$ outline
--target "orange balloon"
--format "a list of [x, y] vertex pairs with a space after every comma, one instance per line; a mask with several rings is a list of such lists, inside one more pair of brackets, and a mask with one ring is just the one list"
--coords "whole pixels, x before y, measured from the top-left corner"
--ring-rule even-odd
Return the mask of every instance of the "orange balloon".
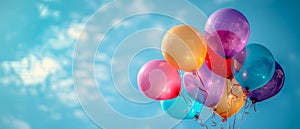
[[200, 68], [204, 61], [205, 61], [205, 57], [207, 52], [207, 44], [202, 34], [196, 29], [190, 26], [183, 25], [181, 26], [177, 26], [170, 29], [164, 36], [161, 47], [163, 52], [163, 55], [165, 59], [168, 63], [181, 70], [187, 72], [193, 72]]
[[223, 95], [221, 99], [217, 105], [215, 110], [217, 114], [221, 116], [222, 118], [226, 119], [238, 112], [242, 107], [244, 104], [245, 99], [244, 101], [245, 96], [243, 92], [242, 88], [235, 79], [229, 80], [231, 79], [227, 79], [227, 86], [224, 91]]

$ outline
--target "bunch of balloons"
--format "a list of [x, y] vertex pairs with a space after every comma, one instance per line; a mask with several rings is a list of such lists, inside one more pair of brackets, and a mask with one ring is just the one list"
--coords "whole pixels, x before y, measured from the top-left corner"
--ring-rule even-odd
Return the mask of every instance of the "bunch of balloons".
[[[263, 101], [272, 97], [278, 93], [283, 86], [285, 78], [284, 72], [281, 66], [275, 61], [271, 52], [265, 47], [259, 44], [247, 44], [250, 32], [249, 24], [245, 16], [240, 12], [234, 9], [229, 8], [225, 8], [216, 11], [209, 17], [205, 25], [204, 36], [196, 29], [190, 26], [184, 25], [172, 27], [164, 36], [161, 44], [162, 54], [166, 60], [154, 60], [147, 63], [141, 68], [138, 74], [138, 83], [140, 91], [149, 98], [161, 101], [162, 109], [171, 116], [177, 119], [193, 119], [198, 117], [202, 107], [206, 106], [225, 120], [238, 112], [244, 106], [249, 97], [253, 104], [254, 103]], [[178, 74], [183, 72], [184, 75]]]

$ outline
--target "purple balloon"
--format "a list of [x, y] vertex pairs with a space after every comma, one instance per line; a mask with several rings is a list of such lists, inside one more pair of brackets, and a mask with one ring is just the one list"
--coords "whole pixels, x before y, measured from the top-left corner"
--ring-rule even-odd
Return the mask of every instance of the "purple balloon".
[[184, 76], [184, 87], [187, 92], [192, 98], [208, 107], [213, 107], [217, 105], [222, 96], [224, 89], [226, 85], [226, 79], [216, 74], [209, 70], [205, 63], [203, 64], [196, 74], [186, 73]]
[[214, 12], [208, 19], [205, 26], [205, 37], [210, 48], [219, 55], [225, 58], [230, 58], [237, 54], [240, 51], [245, 47], [248, 41], [250, 30], [249, 24], [245, 16], [240, 12], [234, 9], [228, 8], [224, 8], [226, 9], [221, 9]]
[[271, 80], [265, 85], [259, 88], [252, 91], [249, 91], [248, 94], [253, 103], [258, 102], [260, 102], [270, 98], [274, 96], [279, 93], [279, 92], [282, 88], [284, 84], [285, 79], [285, 75], [283, 70], [281, 66], [276, 62], [275, 63], [275, 71], [273, 76]]

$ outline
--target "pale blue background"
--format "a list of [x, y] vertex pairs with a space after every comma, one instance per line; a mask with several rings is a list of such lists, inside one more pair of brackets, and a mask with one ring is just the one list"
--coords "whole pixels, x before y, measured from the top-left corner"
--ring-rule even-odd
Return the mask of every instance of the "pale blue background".
[[[26, 1], [8, 0], [6, 1], [1, 1], [0, 8], [0, 37], [0, 98], [1, 102], [0, 111], [0, 129], [7, 129], [93, 129], [98, 128], [83, 112], [76, 99], [73, 89], [71, 72], [72, 68], [72, 54], [78, 35], [87, 19], [99, 8], [109, 1], [107, 0], [97, 1], [95, 0], [71, 1], [47, 0], [39, 1], [30, 0]], [[298, 119], [300, 104], [300, 83], [297, 81], [299, 77], [300, 56], [298, 39], [300, 35], [300, 17], [299, 13], [300, 3], [296, 1], [290, 0], [281, 1], [277, 0], [250, 0], [246, 1], [230, 0], [191, 0], [192, 3], [200, 9], [207, 15], [220, 8], [229, 7], [240, 10], [248, 18], [251, 28], [251, 32], [249, 42], [253, 42], [262, 44], [272, 51], [277, 61], [281, 64], [285, 71], [286, 75], [286, 81], [283, 89], [278, 95], [271, 99], [257, 105], [258, 112], [246, 116], [242, 128], [245, 129], [281, 129], [285, 128], [294, 129], [298, 129]], [[161, 18], [156, 22], [151, 22], [151, 17], [146, 17], [150, 20], [143, 24], [139, 23], [139, 20], [144, 20], [137, 17], [130, 20], [126, 23], [112, 31], [110, 35], [117, 34], [121, 31], [133, 29], [144, 28], [151, 26], [158, 26], [162, 25], [162, 28], [169, 28], [177, 23], [165, 18]], [[128, 108], [124, 108], [124, 103], [113, 102], [113, 94], [108, 99], [112, 100], [110, 103], [118, 110], [124, 114], [131, 115], [138, 117], [145, 117], [153, 115], [158, 112], [146, 112], [142, 115], [136, 115], [133, 111]], [[201, 128], [197, 122], [191, 120], [182, 122], [175, 128]], [[153, 109], [160, 110], [159, 103], [154, 102], [147, 105], [142, 105], [147, 109]], [[130, 79], [134, 82], [138, 70], [133, 70]], [[110, 54], [99, 56], [99, 59], [103, 61], [108, 60]], [[153, 56], [148, 58], [161, 57], [160, 53], [156, 52]], [[108, 71], [104, 69], [100, 69], [99, 73]], [[123, 40], [114, 38], [112, 41], [116, 41]], [[112, 120], [111, 123], [115, 124], [118, 122]], [[98, 79], [110, 80], [104, 77]]]

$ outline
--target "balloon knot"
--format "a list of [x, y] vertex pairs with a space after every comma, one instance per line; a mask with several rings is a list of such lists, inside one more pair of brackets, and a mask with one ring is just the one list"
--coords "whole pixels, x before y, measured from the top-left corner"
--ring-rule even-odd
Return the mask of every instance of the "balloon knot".
[[252, 104], [254, 104], [258, 101], [255, 99], [254, 99], [252, 100]]
[[245, 87], [246, 91], [249, 91], [249, 87]]
[[229, 80], [232, 81], [234, 76], [232, 75], [234, 74], [230, 74], [228, 77]]
[[197, 74], [196, 71], [193, 71], [192, 74], [195, 75]]
[[222, 121], [222, 122], [226, 122], [227, 120], [227, 118], [223, 118]]

